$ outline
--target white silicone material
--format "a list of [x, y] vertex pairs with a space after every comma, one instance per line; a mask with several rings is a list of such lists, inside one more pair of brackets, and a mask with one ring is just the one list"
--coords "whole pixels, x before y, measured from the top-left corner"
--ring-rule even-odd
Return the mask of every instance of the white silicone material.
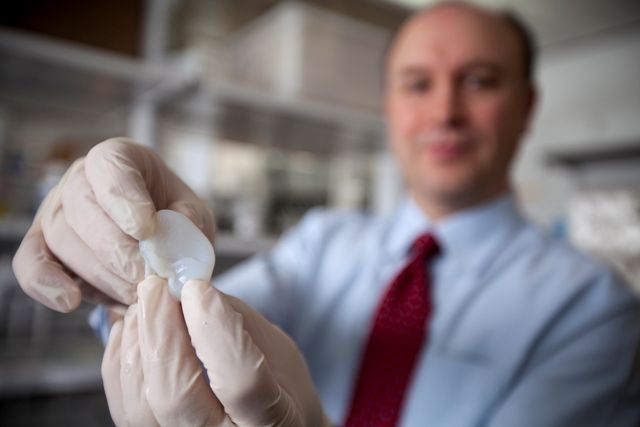
[[212, 245], [203, 233], [185, 216], [177, 212], [169, 210], [161, 210], [156, 213], [156, 227], [153, 235], [146, 239], [139, 242], [140, 251], [145, 261], [146, 275], [155, 274], [168, 280], [170, 291], [176, 298], [180, 299], [182, 287], [190, 279], [210, 280], [215, 262], [215, 255]]

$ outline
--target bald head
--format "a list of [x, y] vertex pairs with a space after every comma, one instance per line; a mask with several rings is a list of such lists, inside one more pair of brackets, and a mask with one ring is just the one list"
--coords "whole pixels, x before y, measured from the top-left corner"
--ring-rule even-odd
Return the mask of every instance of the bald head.
[[435, 5], [425, 8], [409, 17], [400, 27], [391, 41], [387, 53], [386, 64], [392, 60], [394, 49], [398, 43], [414, 26], [429, 25], [429, 21], [450, 20], [451, 15], [465, 15], [471, 19], [483, 21], [500, 30], [506, 38], [512, 41], [516, 48], [512, 53], [520, 62], [522, 75], [533, 85], [536, 56], [536, 48], [533, 34], [524, 22], [516, 15], [508, 11], [498, 11], [471, 4], [463, 1], [452, 0], [439, 3]]

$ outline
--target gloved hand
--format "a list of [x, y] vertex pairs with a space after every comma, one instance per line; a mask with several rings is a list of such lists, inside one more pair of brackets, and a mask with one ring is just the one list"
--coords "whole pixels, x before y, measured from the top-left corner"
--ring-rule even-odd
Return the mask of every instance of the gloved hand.
[[13, 260], [13, 268], [19, 283], [28, 295], [50, 308], [64, 312], [72, 311], [80, 304], [81, 299], [129, 304], [135, 301], [135, 285], [144, 277], [144, 263], [139, 253], [137, 240], [145, 238], [154, 230], [154, 212], [161, 209], [171, 209], [186, 214], [212, 241], [214, 232], [213, 215], [200, 199], [152, 151], [125, 138], [113, 138], [97, 145], [83, 158], [76, 161], [42, 203]]
[[[181, 426], [286, 426], [294, 427], [329, 426], [315, 391], [305, 362], [292, 340], [283, 332], [241, 301], [218, 291], [207, 282], [194, 280], [187, 282], [182, 291], [182, 304], [171, 297], [165, 280], [152, 275], [138, 286], [138, 303], [130, 306], [123, 320], [116, 323], [111, 332], [102, 365], [102, 376], [111, 414], [117, 426]], [[207, 371], [209, 384], [202, 373], [201, 361]]]

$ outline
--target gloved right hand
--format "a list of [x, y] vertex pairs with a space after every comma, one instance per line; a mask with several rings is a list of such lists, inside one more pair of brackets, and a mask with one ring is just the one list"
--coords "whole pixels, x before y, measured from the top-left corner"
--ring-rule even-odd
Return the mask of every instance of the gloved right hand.
[[[129, 307], [123, 319], [112, 327], [102, 364], [102, 374], [105, 392], [113, 420], [117, 426], [229, 426], [329, 427], [330, 423], [323, 410], [304, 359], [294, 342], [281, 330], [243, 302], [216, 289], [207, 281], [191, 280], [183, 287], [181, 304], [170, 295], [166, 281], [156, 276], [150, 276], [139, 284], [139, 301]], [[201, 372], [205, 368], [209, 382]]]
[[124, 138], [113, 138], [98, 144], [90, 150], [86, 157], [76, 161], [42, 203], [13, 260], [13, 269], [20, 285], [27, 294], [41, 303], [57, 311], [68, 312], [74, 310], [83, 299], [98, 302], [116, 302], [128, 305], [135, 301], [136, 284], [144, 277], [144, 263], [138, 249], [138, 240], [148, 237], [154, 230], [154, 213], [161, 209], [172, 209], [189, 217], [212, 242], [214, 231], [214, 221], [212, 213], [184, 182], [179, 179], [153, 151]]

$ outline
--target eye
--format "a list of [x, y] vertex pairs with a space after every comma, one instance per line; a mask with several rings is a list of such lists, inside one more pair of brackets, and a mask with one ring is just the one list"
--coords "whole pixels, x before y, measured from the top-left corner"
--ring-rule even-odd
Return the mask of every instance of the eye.
[[429, 79], [425, 78], [413, 78], [407, 80], [403, 82], [402, 87], [404, 91], [414, 95], [418, 95], [423, 94], [429, 91], [431, 87], [431, 83]]
[[471, 90], [485, 90], [492, 89], [498, 86], [499, 82], [498, 77], [492, 74], [476, 72], [472, 72], [463, 76], [462, 81], [464, 87]]

